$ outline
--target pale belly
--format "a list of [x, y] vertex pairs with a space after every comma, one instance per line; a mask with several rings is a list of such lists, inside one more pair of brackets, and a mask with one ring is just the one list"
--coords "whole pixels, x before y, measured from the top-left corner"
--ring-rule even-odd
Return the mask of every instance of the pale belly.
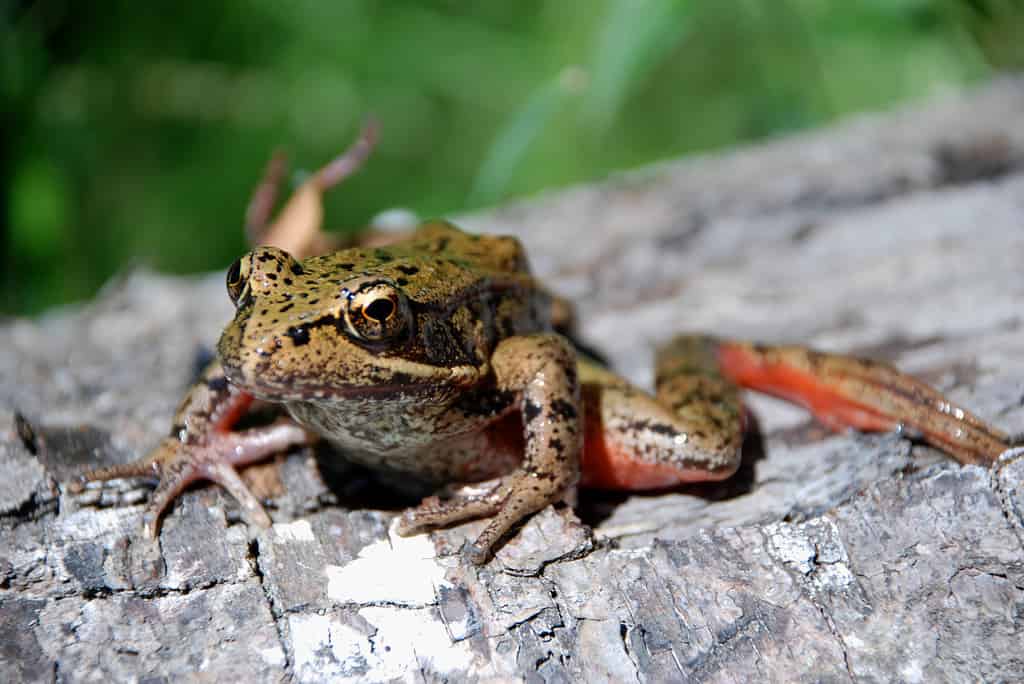
[[511, 409], [478, 411], [455, 406], [450, 402], [423, 402], [421, 397], [398, 398], [389, 396], [388, 400], [347, 398], [337, 402], [288, 402], [285, 407], [296, 421], [325, 438], [347, 459], [372, 469], [406, 473], [426, 481], [438, 483], [479, 481], [511, 472], [521, 459], [521, 446], [506, 433], [516, 429], [517, 413], [512, 421], [503, 420]]

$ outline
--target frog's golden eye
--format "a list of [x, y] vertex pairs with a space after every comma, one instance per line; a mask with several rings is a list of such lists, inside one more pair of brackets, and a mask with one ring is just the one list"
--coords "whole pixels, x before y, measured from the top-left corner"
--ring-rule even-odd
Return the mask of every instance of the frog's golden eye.
[[243, 257], [234, 262], [227, 271], [226, 280], [226, 285], [229, 296], [233, 302], [237, 305], [243, 300], [243, 293], [245, 292], [248, 281], [249, 269], [249, 258]]
[[355, 336], [368, 341], [378, 341], [393, 338], [405, 331], [409, 321], [408, 303], [402, 294], [392, 286], [386, 283], [375, 283], [366, 286], [350, 295], [346, 312], [346, 319], [349, 329]]

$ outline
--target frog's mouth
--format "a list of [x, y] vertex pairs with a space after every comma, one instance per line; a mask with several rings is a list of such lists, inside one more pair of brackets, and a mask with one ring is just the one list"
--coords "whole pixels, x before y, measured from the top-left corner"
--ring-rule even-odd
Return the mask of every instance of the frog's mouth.
[[308, 385], [281, 387], [264, 383], [236, 382], [228, 375], [232, 384], [262, 400], [274, 402], [316, 402], [321, 400], [326, 402], [356, 399], [387, 401], [401, 397], [408, 398], [421, 395], [425, 397], [436, 395], [439, 389], [439, 385], [403, 385], [397, 384], [368, 386], [348, 385], [344, 386], [330, 385]]
[[402, 360], [388, 367], [362, 367], [356, 377], [362, 378], [361, 382], [348, 381], [345, 374], [336, 370], [329, 373], [321, 373], [314, 377], [307, 374], [283, 374], [270, 362], [262, 359], [253, 364], [236, 364], [226, 360], [221, 361], [226, 376], [231, 384], [263, 400], [275, 402], [304, 401], [334, 401], [357, 399], [386, 401], [401, 398], [406, 400], [422, 397], [426, 400], [474, 384], [481, 375], [481, 369], [471, 366], [433, 367]]

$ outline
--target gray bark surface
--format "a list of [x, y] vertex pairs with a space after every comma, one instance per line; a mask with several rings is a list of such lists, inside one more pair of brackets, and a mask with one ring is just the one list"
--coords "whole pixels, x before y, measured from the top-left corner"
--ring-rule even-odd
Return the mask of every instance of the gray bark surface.
[[[174, 505], [157, 546], [141, 538], [140, 511], [149, 490], [138, 483], [114, 484], [74, 497], [57, 486], [83, 467], [124, 461], [143, 454], [164, 435], [201, 349], [210, 347], [231, 311], [220, 276], [173, 278], [136, 270], [112, 281], [94, 301], [0, 328], [0, 681], [112, 681], [192, 678], [213, 681], [672, 681], [1007, 681], [1024, 679], [1024, 459], [1007, 458], [992, 469], [962, 467], [897, 435], [830, 434], [814, 426], [801, 411], [770, 399], [750, 397], [758, 425], [739, 475], [729, 482], [649, 495], [582, 494], [578, 509], [548, 509], [531, 518], [483, 569], [462, 564], [457, 549], [482, 528], [480, 522], [402, 540], [390, 531], [402, 498], [327, 453], [298, 452], [260, 471], [273, 486], [275, 527], [256, 531], [240, 523], [236, 505], [216, 487], [194, 488]], [[1024, 339], [1021, 335], [1024, 243], [1024, 81], [1007, 80], [900, 112], [852, 119], [833, 128], [719, 155], [670, 163], [532, 199], [458, 221], [472, 230], [518, 234], [542, 279], [578, 303], [581, 334], [632, 379], [647, 386], [653, 346], [684, 330], [771, 341], [795, 341], [887, 359], [931, 382], [1011, 433], [1024, 430]]]

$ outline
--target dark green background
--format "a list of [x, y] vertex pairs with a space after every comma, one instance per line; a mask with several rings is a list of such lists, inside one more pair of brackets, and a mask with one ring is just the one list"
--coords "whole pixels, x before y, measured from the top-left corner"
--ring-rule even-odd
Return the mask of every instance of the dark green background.
[[812, 126], [851, 112], [879, 108], [983, 79], [997, 69], [1023, 65], [1024, 5], [1020, 0], [496, 0], [465, 2], [437, 0], [304, 2], [223, 0], [206, 3], [102, 1], [1, 2], [0, 91], [4, 117], [0, 151], [1, 260], [0, 312], [27, 313], [90, 296], [114, 272], [139, 262], [179, 272], [221, 268], [243, 250], [242, 215], [249, 194], [273, 148], [283, 145], [300, 168], [314, 168], [350, 142], [368, 112], [383, 122], [383, 141], [364, 172], [329, 197], [329, 226], [354, 229], [385, 208], [408, 207], [424, 215], [451, 213], [657, 160]]

